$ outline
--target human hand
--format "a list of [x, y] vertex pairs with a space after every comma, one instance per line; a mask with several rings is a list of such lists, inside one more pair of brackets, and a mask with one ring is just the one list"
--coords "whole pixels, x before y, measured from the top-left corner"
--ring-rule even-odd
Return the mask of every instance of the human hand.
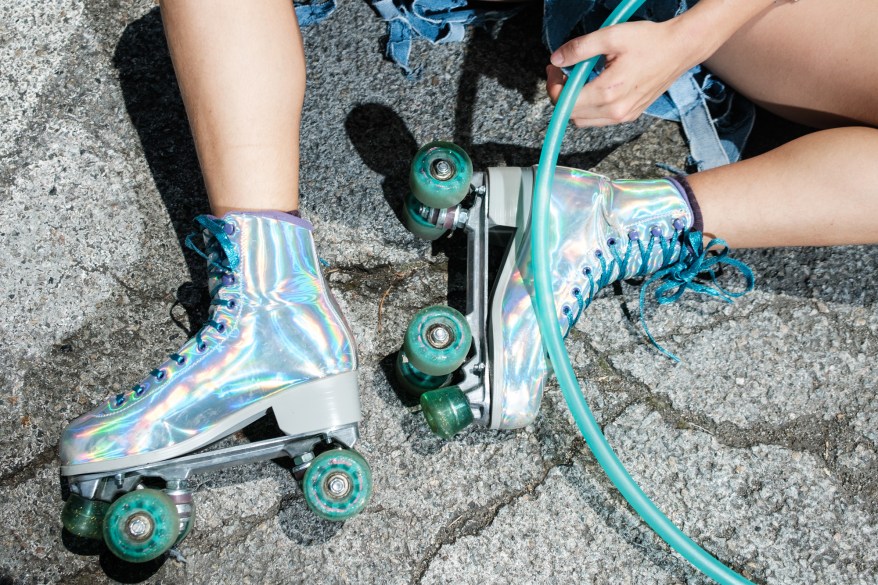
[[680, 23], [682, 19], [677, 18], [661, 23], [641, 21], [618, 24], [571, 40], [552, 54], [551, 63], [547, 68], [547, 92], [553, 104], [556, 103], [567, 77], [559, 67], [570, 66], [600, 54], [606, 55], [606, 68], [597, 78], [585, 85], [576, 102], [571, 119], [577, 127], [606, 126], [635, 120], [683, 73], [704, 60], [710, 54], [709, 47], [701, 46]]

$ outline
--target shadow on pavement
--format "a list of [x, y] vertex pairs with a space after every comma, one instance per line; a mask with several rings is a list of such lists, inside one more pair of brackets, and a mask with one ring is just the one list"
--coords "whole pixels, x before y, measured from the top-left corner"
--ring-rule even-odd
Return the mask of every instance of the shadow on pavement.
[[191, 222], [195, 216], [210, 211], [193, 141], [165, 39], [159, 9], [155, 8], [126, 27], [116, 47], [112, 62], [118, 71], [120, 85], [129, 117], [140, 139], [148, 166], [169, 215], [180, 246], [183, 251], [192, 281], [181, 285], [177, 292], [177, 302], [187, 311], [189, 328], [172, 315], [172, 319], [191, 336], [207, 319], [208, 294], [206, 268], [203, 260], [184, 246], [186, 235], [197, 231]]

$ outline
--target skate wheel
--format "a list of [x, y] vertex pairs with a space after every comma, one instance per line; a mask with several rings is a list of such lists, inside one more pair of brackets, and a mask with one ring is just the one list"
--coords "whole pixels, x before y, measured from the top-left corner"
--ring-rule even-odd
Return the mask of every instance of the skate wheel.
[[414, 396], [420, 396], [423, 392], [439, 388], [448, 383], [451, 379], [451, 374], [436, 376], [432, 376], [419, 371], [413, 367], [403, 351], [398, 351], [395, 367], [396, 378], [402, 388]]
[[76, 536], [93, 539], [101, 539], [103, 520], [110, 505], [106, 502], [84, 498], [77, 494], [70, 494], [62, 510], [61, 516], [62, 524], [67, 531]]
[[371, 469], [365, 459], [356, 451], [345, 449], [334, 449], [322, 453], [313, 460], [304, 475], [302, 487], [306, 502], [313, 512], [323, 519], [334, 521], [344, 521], [356, 515], [364, 508], [370, 497], [372, 489]]
[[427, 424], [436, 435], [446, 439], [450, 439], [473, 422], [473, 417], [469, 402], [458, 386], [452, 386], [426, 392], [421, 395], [420, 402]]
[[445, 228], [438, 227], [426, 221], [419, 213], [419, 209], [422, 205], [413, 195], [409, 194], [406, 198], [403, 211], [404, 223], [407, 229], [419, 238], [431, 241], [435, 240], [442, 236], [445, 232]]
[[468, 194], [473, 172], [472, 162], [466, 152], [455, 144], [448, 142], [436, 141], [424, 145], [416, 154], [412, 162], [410, 174], [410, 187], [415, 197], [427, 206], [442, 209], [457, 205]]
[[151, 489], [141, 489], [124, 494], [111, 505], [104, 520], [103, 529], [104, 540], [111, 552], [122, 560], [135, 563], [144, 562], [157, 558], [168, 550], [177, 540], [180, 530], [179, 516], [174, 502], [162, 491]]
[[411, 365], [418, 371], [431, 376], [438, 376], [450, 374], [462, 364], [469, 350], [472, 339], [470, 328], [464, 316], [456, 310], [450, 307], [437, 305], [423, 309], [416, 314], [409, 325], [404, 338], [403, 350]]

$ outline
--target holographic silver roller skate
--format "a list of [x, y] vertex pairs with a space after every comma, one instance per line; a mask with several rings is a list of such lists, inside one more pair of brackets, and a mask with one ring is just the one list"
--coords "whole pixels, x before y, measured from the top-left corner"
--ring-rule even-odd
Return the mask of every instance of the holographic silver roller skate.
[[[408, 328], [396, 364], [397, 378], [406, 389], [419, 394], [423, 412], [432, 431], [447, 439], [472, 423], [495, 429], [515, 429], [531, 423], [538, 411], [549, 369], [532, 303], [531, 245], [529, 223], [535, 168], [497, 167], [473, 174], [471, 161], [464, 151], [451, 143], [437, 142], [426, 145], [416, 155], [411, 168], [411, 189], [403, 212], [407, 227], [418, 236], [433, 240], [450, 230], [464, 229], [468, 239], [467, 301], [466, 316], [447, 306], [428, 307], [416, 314]], [[675, 180], [617, 181], [586, 171], [558, 167], [551, 195], [552, 272], [559, 326], [566, 335], [599, 290], [620, 279], [656, 275], [682, 258], [704, 258], [700, 232], [690, 232], [694, 216], [682, 187]], [[500, 232], [507, 234], [509, 243], [496, 278], [489, 284], [488, 267], [489, 235]]]
[[[63, 432], [60, 450], [62, 476], [67, 478], [71, 493], [62, 513], [63, 526], [74, 535], [104, 539], [111, 551], [125, 561], [144, 562], [162, 555], [187, 535], [194, 521], [190, 475], [239, 464], [286, 456], [292, 459], [308, 505], [322, 518], [342, 521], [361, 511], [371, 494], [371, 471], [366, 461], [351, 448], [357, 440], [361, 416], [356, 369], [357, 361], [354, 339], [323, 277], [308, 222], [284, 213], [231, 213], [220, 219], [207, 216], [196, 218], [204, 234], [207, 254], [188, 243], [208, 260], [212, 302], [209, 322], [192, 339], [127, 393], [115, 395], [107, 403], [70, 423]], [[221, 449], [201, 450], [265, 415], [271, 410], [285, 436]]]

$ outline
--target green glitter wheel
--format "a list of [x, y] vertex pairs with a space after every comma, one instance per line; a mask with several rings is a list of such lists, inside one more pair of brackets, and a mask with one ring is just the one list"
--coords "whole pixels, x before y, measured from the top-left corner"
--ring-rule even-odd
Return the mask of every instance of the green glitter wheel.
[[462, 364], [469, 350], [472, 340], [470, 328], [465, 318], [459, 311], [447, 306], [435, 305], [421, 310], [414, 316], [405, 333], [403, 349], [411, 365], [418, 371], [431, 376], [440, 376], [450, 374]]
[[358, 514], [366, 505], [371, 495], [372, 487], [371, 469], [365, 459], [356, 451], [345, 449], [334, 449], [320, 454], [312, 461], [303, 478], [302, 487], [306, 502], [314, 513], [325, 520], [336, 521], [344, 521]]
[[406, 198], [404, 203], [403, 216], [405, 227], [412, 233], [422, 239], [432, 241], [440, 237], [446, 232], [445, 228], [438, 227], [428, 222], [418, 213], [422, 205], [411, 193]]
[[452, 386], [426, 392], [420, 397], [420, 402], [427, 424], [435, 434], [445, 439], [450, 439], [472, 423], [474, 419], [469, 402], [458, 386]]
[[432, 376], [419, 371], [411, 365], [404, 351], [400, 350], [397, 354], [397, 358], [395, 364], [395, 372], [397, 381], [404, 390], [414, 396], [418, 397], [426, 391], [436, 389], [441, 387], [448, 383], [451, 379], [451, 374], [436, 376]]
[[102, 539], [102, 532], [103, 520], [110, 505], [109, 503], [98, 500], [87, 499], [77, 494], [70, 494], [62, 510], [61, 516], [62, 524], [67, 531], [77, 536], [92, 539]]
[[130, 492], [117, 499], [110, 507], [104, 519], [103, 530], [104, 539], [109, 549], [122, 560], [135, 563], [146, 562], [161, 556], [176, 542], [180, 532], [180, 522], [175, 504], [164, 492], [152, 489], [143, 489]]
[[416, 154], [412, 162], [410, 173], [410, 183], [411, 191], [418, 200], [430, 207], [442, 209], [457, 205], [468, 194], [473, 172], [472, 162], [466, 152], [455, 144], [448, 142], [436, 141], [424, 145]]

